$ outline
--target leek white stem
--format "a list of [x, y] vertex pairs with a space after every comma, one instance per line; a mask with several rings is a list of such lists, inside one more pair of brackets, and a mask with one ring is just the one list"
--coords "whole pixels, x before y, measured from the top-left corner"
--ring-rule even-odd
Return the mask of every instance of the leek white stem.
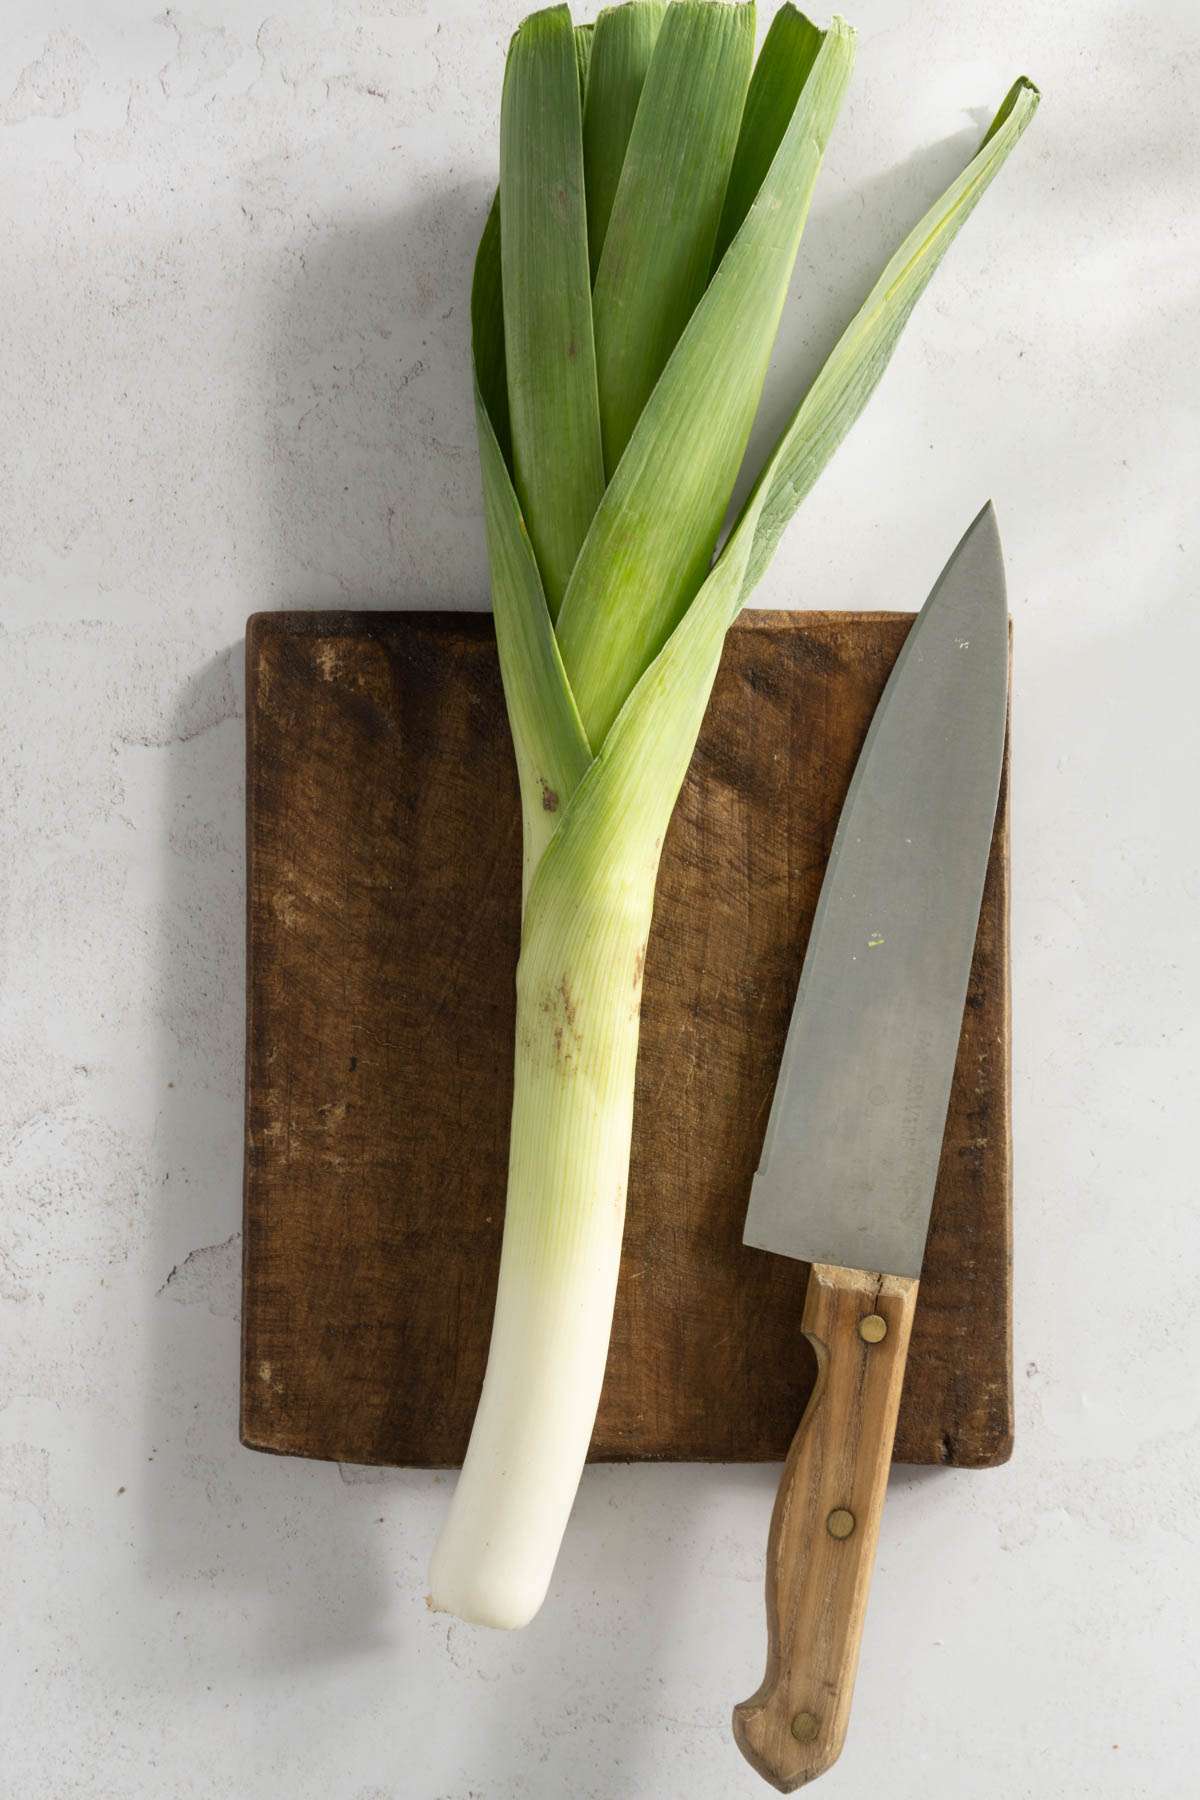
[[467, 1455], [432, 1566], [430, 1604], [472, 1622], [511, 1629], [529, 1622], [545, 1595], [585, 1461], [605, 1368], [620, 1255], [630, 1152], [642, 965], [653, 887], [653, 873], [630, 887], [624, 906], [583, 908], [567, 889], [530, 911], [518, 974], [517, 1040], [508, 1192], [497, 1300], [487, 1372]]

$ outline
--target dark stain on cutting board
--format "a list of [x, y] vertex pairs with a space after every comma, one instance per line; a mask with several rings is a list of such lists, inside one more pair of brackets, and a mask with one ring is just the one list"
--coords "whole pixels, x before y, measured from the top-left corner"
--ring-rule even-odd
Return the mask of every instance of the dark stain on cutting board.
[[[503, 1213], [519, 910], [521, 819], [489, 615], [295, 613], [258, 615], [248, 627], [248, 1037], [242, 1396], [242, 1441], [258, 1449], [359, 1463], [442, 1466], [461, 1460], [485, 1366]], [[783, 1458], [804, 1404], [813, 1361], [799, 1333], [806, 1268], [741, 1245], [744, 1213], [820, 881], [853, 765], [911, 615], [748, 612], [730, 634], [706, 723], [666, 841], [648, 953], [626, 1234], [611, 1350], [591, 1452], [594, 1459], [765, 1460]], [[1006, 1460], [1012, 1444], [1006, 782], [998, 817], [896, 1443], [897, 1460], [981, 1467]]]

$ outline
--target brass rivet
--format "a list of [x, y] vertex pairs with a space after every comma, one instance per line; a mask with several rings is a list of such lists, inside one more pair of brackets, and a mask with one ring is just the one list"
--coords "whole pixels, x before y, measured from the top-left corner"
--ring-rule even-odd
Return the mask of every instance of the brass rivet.
[[810, 1712], [802, 1711], [796, 1714], [791, 1723], [791, 1731], [793, 1736], [798, 1742], [805, 1743], [812, 1742], [818, 1734], [820, 1727], [818, 1718]]
[[882, 1341], [887, 1336], [887, 1320], [875, 1312], [860, 1319], [858, 1330], [860, 1337], [864, 1342], [872, 1344]]
[[848, 1538], [855, 1529], [856, 1522], [854, 1516], [847, 1508], [837, 1508], [830, 1512], [827, 1519], [827, 1531], [836, 1539], [843, 1540]]

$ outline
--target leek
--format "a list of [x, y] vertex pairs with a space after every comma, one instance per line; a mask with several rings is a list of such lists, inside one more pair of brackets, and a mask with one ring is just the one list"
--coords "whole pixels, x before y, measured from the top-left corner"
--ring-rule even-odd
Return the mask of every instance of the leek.
[[469, 1448], [432, 1565], [430, 1605], [482, 1624], [520, 1627], [539, 1609], [552, 1572], [587, 1452], [606, 1362], [625, 1211], [643, 968], [661, 846], [715, 677], [724, 638], [795, 510], [874, 390], [913, 307], [953, 238], [1028, 124], [1039, 96], [1028, 80], [1016, 81], [972, 161], [894, 254], [794, 414], [718, 552], [722, 526], [748, 441], [814, 185], [851, 71], [854, 33], [839, 18], [821, 32], [788, 4], [776, 16], [752, 71], [753, 8], [717, 0], [636, 0], [601, 12], [590, 34], [560, 5], [527, 18], [509, 46], [501, 111], [499, 191], [480, 242], [471, 297], [475, 397], [497, 641], [521, 791], [524, 861], [513, 1109], [503, 1248], [488, 1367]]

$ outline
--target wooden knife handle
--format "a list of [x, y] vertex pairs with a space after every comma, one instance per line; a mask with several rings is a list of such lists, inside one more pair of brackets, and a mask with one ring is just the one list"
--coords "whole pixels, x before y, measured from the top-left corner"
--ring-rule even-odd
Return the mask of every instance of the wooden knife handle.
[[817, 1380], [786, 1460], [770, 1526], [766, 1573], [768, 1652], [765, 1677], [756, 1694], [733, 1709], [734, 1737], [747, 1759], [777, 1790], [788, 1793], [814, 1779], [835, 1763], [844, 1742], [918, 1286], [916, 1279], [813, 1264], [802, 1323], [818, 1358]]

